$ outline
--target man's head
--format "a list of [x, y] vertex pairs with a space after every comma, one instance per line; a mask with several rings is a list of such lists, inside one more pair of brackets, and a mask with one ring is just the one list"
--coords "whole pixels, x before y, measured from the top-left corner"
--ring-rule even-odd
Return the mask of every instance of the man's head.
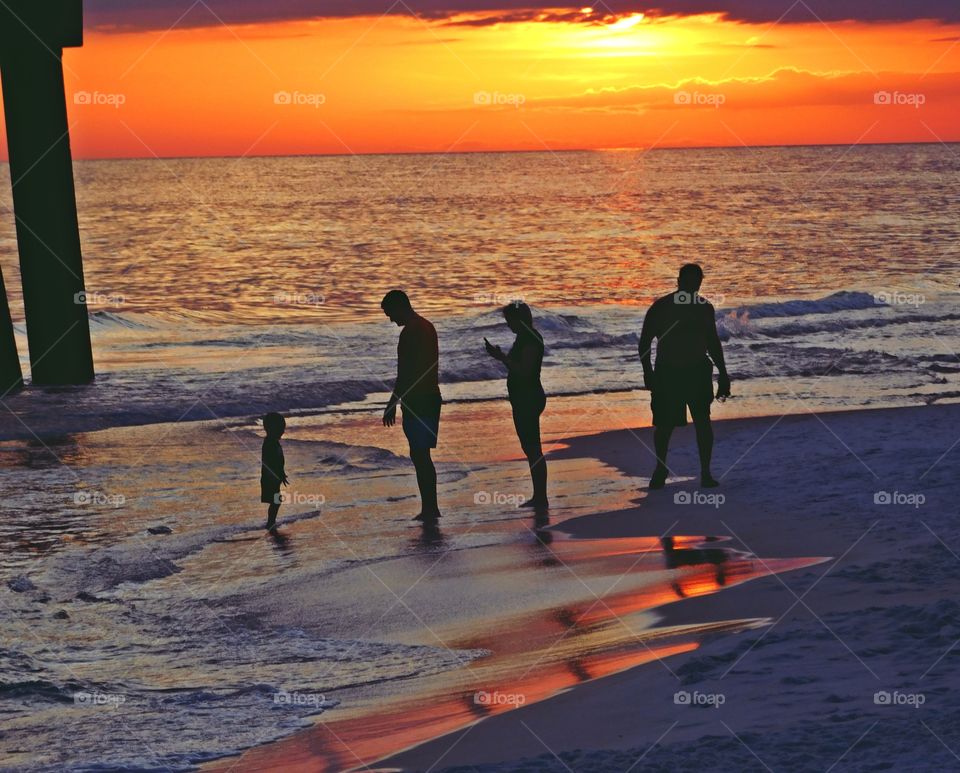
[[412, 317], [414, 313], [409, 297], [402, 290], [391, 290], [384, 297], [381, 303], [381, 308], [389, 319], [396, 324], [401, 327], [408, 323]]
[[702, 269], [698, 264], [690, 263], [681, 267], [678, 277], [678, 290], [693, 294], [698, 292], [702, 284], [704, 274]]

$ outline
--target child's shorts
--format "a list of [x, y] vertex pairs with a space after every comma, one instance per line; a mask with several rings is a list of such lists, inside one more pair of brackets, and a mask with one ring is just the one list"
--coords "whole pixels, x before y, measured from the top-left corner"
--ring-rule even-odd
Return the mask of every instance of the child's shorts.
[[280, 488], [272, 484], [265, 484], [261, 483], [261, 502], [268, 504], [281, 504], [281, 499]]

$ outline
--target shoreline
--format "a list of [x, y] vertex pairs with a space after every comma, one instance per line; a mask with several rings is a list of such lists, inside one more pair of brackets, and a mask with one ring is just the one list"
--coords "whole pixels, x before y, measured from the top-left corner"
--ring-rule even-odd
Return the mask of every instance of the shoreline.
[[[762, 491], [733, 472], [720, 490], [729, 498], [721, 507], [674, 504], [676, 491], [692, 491], [688, 481], [671, 481], [663, 492], [651, 492], [630, 509], [572, 517], [554, 529], [578, 540], [629, 539], [668, 533], [718, 535], [728, 538], [728, 544], [758, 556], [832, 556], [829, 560], [727, 589], [657, 606], [658, 627], [701, 625], [707, 620], [768, 619], [759, 631], [705, 633], [701, 646], [644, 668], [634, 665], [618, 673], [587, 681], [552, 697], [450, 731], [381, 758], [375, 769], [428, 770], [447, 766], [489, 764], [491, 769], [517, 770], [516, 760], [536, 757], [543, 770], [561, 770], [554, 753], [581, 754], [586, 749], [599, 760], [655, 743], [673, 721], [669, 740], [678, 747], [696, 742], [711, 725], [711, 716], [671, 702], [679, 684], [700, 685], [722, 664], [733, 667], [727, 683], [752, 699], [736, 707], [732, 696], [718, 714], [732, 728], [749, 728], [787, 710], [781, 706], [774, 710], [755, 695], [763, 679], [740, 679], [737, 656], [750, 664], [751, 645], [765, 650], [764, 640], [804, 664], [802, 647], [778, 632], [790, 626], [817, 642], [821, 641], [801, 613], [815, 606], [818, 618], [830, 617], [833, 629], [871, 604], [884, 602], [884, 609], [917, 602], [916, 593], [892, 593], [888, 583], [870, 589], [870, 596], [850, 588], [862, 582], [846, 574], [891, 558], [890, 542], [900, 542], [896, 525], [880, 528], [884, 509], [871, 513], [872, 499], [844, 513], [835, 506], [823, 507], [830, 497], [844, 496], [836, 485], [850, 480], [836, 475], [819, 495], [808, 477], [823, 470], [859, 478], [865, 496], [878, 486], [869, 469], [887, 470], [897, 447], [864, 449], [888, 431], [917, 422], [929, 437], [944, 435], [944, 428], [960, 415], [960, 405], [831, 412], [826, 420], [814, 415], [717, 420], [717, 472], [722, 475], [743, 451], [762, 443], [767, 449], [758, 479], [784, 483], [770, 446], [782, 451], [810, 437], [815, 426], [829, 442], [806, 449], [807, 475], [791, 470], [805, 490], [793, 493], [792, 507], [810, 515], [796, 520], [769, 511], [785, 488]], [[593, 458], [633, 476], [643, 477], [647, 462], [642, 444], [650, 429], [610, 431], [568, 439], [552, 459]], [[212, 770], [296, 769], [288, 750], [299, 746], [296, 763], [310, 770], [300, 737], [319, 740], [320, 727], [337, 720], [334, 710], [310, 730], [205, 767]], [[865, 677], [845, 672], [862, 704], [879, 674], [842, 641], [848, 637], [825, 634], [846, 657], [843, 671], [864, 670]], [[696, 470], [691, 429], [677, 434], [669, 461], [681, 471]], [[817, 705], [812, 717], [794, 705], [787, 720], [801, 724], [815, 721], [822, 709]], [[787, 692], [812, 692], [819, 679], [810, 676], [791, 685]], [[638, 729], [635, 710], [654, 720]], [[928, 550], [931, 535], [913, 535]], [[724, 727], [713, 720], [713, 735], [725, 734]], [[929, 478], [942, 488], [936, 471]]]
[[[375, 410], [385, 402], [394, 374], [393, 333], [373, 320], [339, 323], [265, 317], [247, 325], [176, 321], [145, 311], [105, 312], [93, 332], [98, 351], [98, 378], [86, 386], [33, 387], [0, 398], [7, 410], [0, 422], [0, 442], [43, 439], [115, 428], [212, 419], [240, 421], [277, 409], [295, 415]], [[724, 415], [769, 415], [791, 410], [799, 394], [819, 412], [943, 403], [959, 398], [958, 372], [949, 355], [917, 342], [917, 325], [931, 326], [934, 340], [954, 334], [957, 294], [951, 290], [924, 288], [923, 307], [880, 300], [875, 290], [799, 288], [788, 296], [755, 293], [748, 297], [731, 295], [717, 312], [731, 370], [737, 377], [736, 399], [727, 405]], [[631, 302], [566, 304], [560, 300], [536, 309], [549, 344], [543, 382], [552, 400], [614, 401], [628, 399], [638, 403], [633, 419], [649, 417], [639, 404], [648, 402], [634, 348], [643, 308]], [[445, 353], [442, 388], [447, 405], [503, 398], [502, 373], [476, 343], [485, 335], [507, 342], [495, 303], [477, 303], [433, 311], [442, 342], [454, 347]], [[853, 336], [843, 347], [833, 341], [832, 332], [839, 327]], [[329, 359], [335, 364], [317, 380], [303, 377], [314, 368], [325, 368]], [[349, 368], [336, 365], [352, 351], [359, 359]], [[771, 370], [765, 360], [771, 355], [781, 364]], [[574, 353], [588, 350], [586, 361]], [[894, 342], [905, 335], [905, 348]]]

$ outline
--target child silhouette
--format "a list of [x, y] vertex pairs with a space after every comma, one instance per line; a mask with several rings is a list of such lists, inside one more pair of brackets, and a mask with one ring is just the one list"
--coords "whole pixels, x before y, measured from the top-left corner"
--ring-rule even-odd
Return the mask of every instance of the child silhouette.
[[261, 502], [269, 504], [265, 529], [272, 532], [276, 527], [276, 520], [281, 504], [280, 485], [289, 485], [284, 469], [284, 455], [279, 441], [285, 431], [285, 419], [278, 413], [272, 412], [261, 417], [266, 435], [262, 445], [261, 486]]

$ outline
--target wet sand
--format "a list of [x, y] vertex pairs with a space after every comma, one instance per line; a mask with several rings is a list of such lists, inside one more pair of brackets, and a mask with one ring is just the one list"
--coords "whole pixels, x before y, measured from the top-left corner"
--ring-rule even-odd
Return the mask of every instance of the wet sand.
[[396, 593], [401, 609], [376, 621], [371, 635], [380, 640], [397, 639], [411, 643], [438, 644], [454, 652], [484, 652], [479, 658], [465, 661], [464, 668], [411, 684], [411, 694], [365, 701], [360, 697], [323, 715], [317, 727], [292, 738], [248, 752], [240, 760], [212, 765], [212, 770], [284, 770], [338, 771], [372, 763], [385, 755], [525, 705], [545, 700], [577, 685], [696, 649], [706, 637], [763, 626], [765, 620], [745, 618], [665, 625], [655, 610], [674, 601], [714, 593], [775, 572], [786, 572], [819, 563], [815, 558], [761, 560], [706, 537], [680, 537], [665, 541], [655, 537], [578, 539], [542, 530], [525, 542], [471, 549], [409, 574], [406, 566], [376, 566], [376, 581], [384, 584], [380, 599], [364, 570], [342, 573], [322, 590], [328, 599], [350, 594], [358, 606], [380, 609]]

